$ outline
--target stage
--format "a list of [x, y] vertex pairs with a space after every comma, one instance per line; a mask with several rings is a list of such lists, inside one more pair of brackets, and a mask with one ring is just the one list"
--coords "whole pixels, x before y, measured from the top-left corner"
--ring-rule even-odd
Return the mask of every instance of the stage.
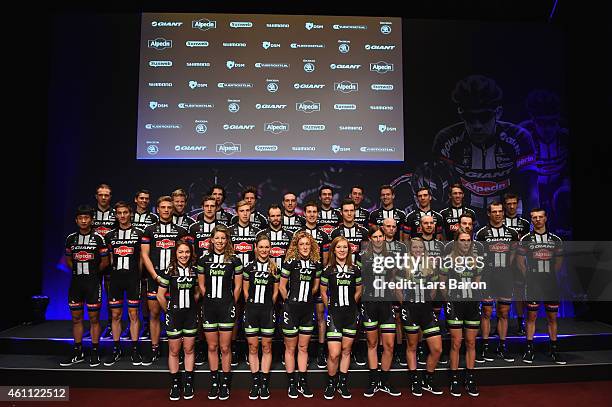
[[[155, 388], [168, 386], [167, 362], [167, 342], [161, 341], [162, 357], [151, 366], [132, 366], [125, 354], [122, 360], [110, 367], [100, 366], [92, 368], [85, 362], [68, 367], [59, 367], [59, 361], [72, 347], [71, 321], [46, 321], [45, 323], [29, 326], [17, 326], [0, 332], [0, 373], [3, 385], [68, 385], [72, 387]], [[499, 361], [476, 364], [477, 382], [482, 385], [499, 385], [537, 383], [556, 383], [612, 379], [612, 326], [597, 321], [579, 321], [568, 318], [559, 320], [559, 342], [563, 357], [567, 360], [567, 365], [555, 365], [546, 355], [548, 343], [545, 320], [538, 320], [535, 342], [536, 360], [531, 366], [521, 361], [526, 339], [515, 334], [516, 327], [511, 320], [507, 341], [508, 349], [516, 358], [514, 363]], [[271, 382], [272, 387], [281, 388], [286, 386], [286, 374], [278, 356], [281, 346], [273, 347], [274, 357]], [[248, 388], [251, 382], [249, 366], [243, 361], [234, 369], [233, 388]], [[367, 366], [352, 365], [350, 378], [352, 387], [365, 387], [368, 377]], [[326, 378], [326, 371], [317, 367], [312, 356], [309, 368], [311, 385], [315, 388], [321, 388]], [[208, 387], [208, 363], [196, 367], [195, 383], [199, 388]], [[408, 380], [405, 367], [392, 366], [392, 382], [403, 388]], [[436, 371], [437, 380], [446, 387], [448, 380], [448, 365], [439, 365]], [[112, 347], [112, 340], [100, 340], [102, 361]], [[121, 343], [125, 351], [129, 350], [130, 340], [122, 337]], [[150, 341], [144, 340], [139, 344], [143, 351], [148, 350]], [[90, 347], [90, 338], [83, 339], [86, 356]], [[444, 340], [445, 353], [449, 348], [449, 338], [445, 331]], [[497, 338], [492, 335], [490, 342], [496, 344]], [[311, 356], [315, 355], [315, 346], [311, 346]]]

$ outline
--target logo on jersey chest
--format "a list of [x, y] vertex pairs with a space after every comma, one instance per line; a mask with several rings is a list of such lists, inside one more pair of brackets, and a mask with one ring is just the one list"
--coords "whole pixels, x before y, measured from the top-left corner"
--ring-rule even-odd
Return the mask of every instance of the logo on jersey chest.
[[253, 250], [253, 245], [244, 241], [234, 245], [234, 248], [237, 252], [242, 253], [247, 253]]
[[73, 258], [77, 261], [81, 262], [85, 262], [94, 260], [94, 254], [89, 252], [84, 251], [80, 251], [76, 253], [74, 253]]
[[462, 185], [475, 194], [485, 196], [492, 195], [498, 192], [502, 191], [506, 189], [510, 186], [510, 179], [503, 180], [499, 182], [489, 181], [481, 181], [471, 182], [461, 178]]
[[166, 239], [168, 238], [156, 241], [156, 247], [158, 248], [167, 249], [171, 248], [175, 246], [175, 241], [170, 239]]
[[210, 238], [207, 238], [207, 239], [199, 241], [198, 243], [198, 247], [201, 248], [208, 249], [210, 245]]
[[120, 256], [126, 256], [134, 254], [134, 248], [123, 245], [114, 249], [113, 254]]
[[333, 230], [334, 228], [334, 226], [330, 224], [325, 224], [320, 227], [320, 228], [322, 231], [329, 235]]
[[489, 245], [489, 251], [496, 253], [506, 253], [510, 251], [510, 246], [508, 243], [502, 242], [498, 242]]
[[553, 258], [553, 254], [550, 250], [544, 249], [540, 249], [533, 252], [533, 258], [537, 260], [540, 260], [547, 261]]
[[276, 258], [283, 256], [285, 254], [286, 250], [280, 247], [276, 246], [270, 249], [270, 256]]

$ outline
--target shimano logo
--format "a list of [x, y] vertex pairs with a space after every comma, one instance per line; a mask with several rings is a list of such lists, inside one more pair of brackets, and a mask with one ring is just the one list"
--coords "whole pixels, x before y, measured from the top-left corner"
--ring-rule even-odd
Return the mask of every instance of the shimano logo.
[[391, 132], [396, 132], [397, 130], [397, 128], [396, 127], [392, 127], [385, 124], [379, 124], [378, 126], [378, 130], [380, 133]]
[[182, 126], [178, 124], [155, 124], [147, 123], [149, 124], [145, 124], [145, 129], [180, 129]]
[[337, 110], [341, 111], [342, 110], [356, 110], [356, 108], [357, 108], [355, 104], [334, 104], [334, 109]]
[[310, 30], [308, 31], [315, 29], [323, 29], [324, 27], [323, 25], [319, 25], [312, 22], [306, 22], [305, 25], [305, 29]]
[[326, 128], [326, 126], [322, 124], [305, 124], [301, 126], [304, 131], [324, 131]]
[[188, 47], [207, 47], [209, 46], [209, 42], [207, 41], [186, 41], [185, 45]]
[[219, 152], [225, 155], [231, 155], [237, 152], [241, 152], [241, 144], [235, 144], [232, 142], [226, 142], [222, 144], [216, 144], [216, 152]]
[[385, 73], [394, 71], [394, 65], [383, 61], [379, 61], [379, 62], [370, 64], [370, 71], [376, 72], [380, 74], [385, 74]]
[[176, 145], [175, 147], [175, 151], [203, 151], [207, 149], [207, 146], [197, 145]]
[[273, 122], [264, 124], [264, 131], [266, 132], [270, 132], [274, 134], [279, 134], [283, 132], [288, 132], [289, 130], [289, 124], [287, 123], [283, 123], [279, 121], [275, 121]]
[[334, 30], [367, 30], [367, 25], [344, 25], [334, 24], [333, 27]]
[[390, 91], [394, 89], [394, 85], [392, 84], [372, 84], [371, 87], [372, 90], [377, 91]]
[[173, 64], [173, 62], [171, 61], [149, 61], [149, 66], [152, 67], [171, 67]]
[[192, 21], [192, 28], [197, 29], [204, 31], [206, 31], [210, 29], [215, 29], [216, 27], [216, 21], [212, 21], [205, 18], [201, 19]]
[[397, 151], [395, 147], [365, 147], [365, 146], [360, 148], [360, 151], [363, 152], [384, 153], [393, 152]]
[[177, 104], [178, 108], [183, 109], [209, 109], [214, 108], [214, 104], [210, 103], [204, 103], [206, 104], [200, 103], [201, 104], [195, 103], [184, 103], [182, 102]]
[[294, 49], [305, 48], [325, 48], [325, 44], [307, 44], [291, 43], [290, 46], [290, 48]]
[[220, 82], [217, 84], [218, 88], [253, 88], [253, 84], [251, 83], [228, 83]]
[[167, 40], [163, 38], [157, 38], [153, 40], [148, 40], [148, 47], [151, 48], [155, 49], [159, 51], [169, 48], [172, 48], [172, 40]]
[[278, 150], [278, 146], [276, 145], [256, 145], [255, 147], [255, 151], [262, 152], [273, 152]]
[[367, 44], [364, 46], [365, 50], [392, 50], [397, 46], [393, 45], [381, 45], [371, 44]]
[[343, 81], [338, 83], [334, 83], [334, 89], [335, 91], [339, 91], [343, 93], [347, 93], [356, 92], [358, 91], [358, 83], [353, 83], [349, 81]]
[[188, 67], [209, 67], [212, 65], [208, 62], [187, 62], [186, 65]]
[[148, 85], [150, 87], [173, 87], [173, 83], [169, 82], [149, 82]]
[[305, 102], [300, 102], [296, 103], [296, 111], [301, 111], [305, 113], [311, 113], [315, 111], [320, 111], [320, 103], [316, 102], [308, 101], [303, 101]]
[[232, 28], [249, 28], [253, 27], [253, 23], [251, 22], [247, 22], [233, 21], [228, 25]]
[[183, 22], [178, 22], [158, 21], [153, 21], [151, 24], [152, 27], [179, 27], [183, 25]]
[[331, 147], [331, 151], [335, 154], [339, 153], [340, 152], [346, 152], [351, 151], [351, 148], [349, 147], [343, 147], [339, 145], [332, 145]]
[[255, 63], [255, 68], [259, 68], [260, 69], [264, 68], [279, 69], [288, 69], [290, 66], [290, 64], [284, 63], [266, 63], [259, 62]]
[[371, 105], [369, 106], [370, 110], [382, 111], [381, 110], [387, 111], [391, 111], [394, 110], [394, 106], [376, 105]]
[[269, 41], [263, 41], [262, 44], [262, 48], [266, 49], [273, 48], [280, 48], [280, 43], [272, 43]]
[[280, 23], [267, 23], [266, 26], [268, 28], [290, 28], [290, 24]]
[[317, 147], [313, 146], [294, 146], [290, 149], [292, 149], [292, 151], [315, 151]]
[[227, 62], [226, 60], [226, 68], [230, 70], [236, 68], [244, 68], [245, 66], [246, 65], [242, 63], [238, 63], [232, 60], [228, 60]]
[[330, 69], [334, 70], [339, 69], [352, 70], [356, 70], [360, 68], [361, 66], [361, 64], [336, 64], [332, 63], [331, 65], [330, 63]]
[[247, 44], [243, 42], [223, 42], [223, 47], [247, 47]]
[[149, 106], [152, 110], [159, 109], [168, 108], [169, 106], [168, 104], [164, 103], [160, 103], [156, 101], [151, 101], [149, 102]]
[[327, 85], [323, 84], [303, 83], [294, 83], [294, 89], [322, 89]]
[[190, 89], [203, 88], [207, 88], [209, 84], [205, 83], [200, 83], [194, 80], [192, 80], [188, 82], [188, 86]]
[[339, 131], [361, 131], [363, 130], [363, 126], [344, 126], [342, 125], [338, 127]]
[[254, 124], [224, 124], [223, 127], [224, 130], [238, 130], [247, 131], [254, 130], [255, 126]]
[[278, 110], [284, 109], [288, 106], [285, 104], [259, 104], [259, 103], [255, 105], [256, 109], [259, 110], [261, 109]]

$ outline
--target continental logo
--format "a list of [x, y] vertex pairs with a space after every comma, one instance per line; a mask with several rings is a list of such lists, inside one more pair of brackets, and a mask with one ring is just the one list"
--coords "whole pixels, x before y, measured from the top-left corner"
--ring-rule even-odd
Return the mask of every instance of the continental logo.
[[256, 62], [254, 66], [259, 69], [286, 69], [290, 68], [290, 64], [286, 63], [272, 63]]
[[305, 48], [309, 49], [318, 48], [320, 49], [325, 48], [325, 44], [305, 44], [295, 43], [291, 43], [290, 46], [290, 48], [295, 49], [300, 49]]
[[253, 88], [253, 84], [251, 83], [231, 83], [219, 82], [217, 85], [218, 88], [226, 88], [233, 89], [231, 88], [238, 89]]
[[176, 105], [180, 109], [210, 109], [214, 108], [214, 104], [210, 103], [187, 103], [181, 102]]
[[369, 147], [363, 146], [359, 148], [361, 152], [370, 153], [391, 153], [396, 151], [396, 147]]
[[367, 25], [345, 25], [335, 24], [331, 27], [335, 30], [367, 30]]

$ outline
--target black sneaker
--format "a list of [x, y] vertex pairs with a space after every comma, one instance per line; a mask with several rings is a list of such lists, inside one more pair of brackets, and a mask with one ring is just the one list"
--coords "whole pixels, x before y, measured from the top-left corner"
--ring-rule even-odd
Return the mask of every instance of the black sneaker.
[[99, 366], [101, 362], [100, 363], [99, 351], [97, 350], [92, 349], [90, 353], [90, 367], [94, 367]]
[[398, 353], [394, 353], [393, 359], [393, 363], [402, 367], [407, 367], [407, 362], [404, 354], [397, 352]]
[[550, 356], [552, 360], [555, 364], [563, 365], [567, 364], [566, 360], [555, 350], [553, 350], [550, 352]]
[[525, 363], [532, 364], [534, 361], [535, 357], [535, 353], [532, 347], [528, 347], [522, 358], [522, 361]]
[[211, 383], [209, 392], [208, 397], [210, 400], [217, 399], [219, 395], [219, 373], [220, 372], [216, 371], [215, 372], [211, 372], [211, 376], [210, 383]]
[[366, 389], [363, 394], [364, 396], [369, 398], [374, 396], [375, 392], [379, 390], [378, 387], [378, 382], [375, 380], [370, 380], [370, 381], [367, 388]]
[[183, 389], [183, 399], [187, 399], [185, 400], [192, 399], [194, 396], [193, 373], [193, 372], [190, 372], [190, 374], [186, 374], [185, 377], [185, 381]]
[[422, 389], [423, 390], [427, 391], [435, 395], [442, 395], [443, 391], [436, 385], [433, 379], [433, 375], [425, 373], [423, 378]]
[[180, 382], [178, 381], [173, 381], [171, 387], [170, 391], [169, 398], [172, 401], [178, 401], [180, 398]]
[[253, 375], [253, 377], [252, 384], [250, 389], [249, 396], [248, 396], [250, 400], [255, 400], [259, 398], [260, 388], [259, 377], [258, 373], [257, 375]]
[[498, 358], [510, 363], [514, 362], [515, 360], [516, 359], [509, 354], [505, 345], [499, 345], [496, 352], [496, 355]]
[[443, 365], [447, 365], [449, 362], [449, 360], [447, 356], [443, 351], [440, 355], [440, 357], [438, 363]]
[[147, 356], [143, 358], [142, 364], [143, 366], [147, 366], [152, 365], [155, 361], [159, 359], [160, 355], [160, 352], [159, 347], [154, 350], [151, 351], [150, 354], [146, 355]]
[[130, 356], [131, 361], [132, 365], [136, 366], [141, 365], [143, 360], [142, 357], [138, 351], [139, 350], [133, 350]]
[[294, 372], [289, 379], [288, 390], [288, 397], [294, 399], [298, 398], [298, 395], [297, 382], [295, 378], [295, 372]]
[[366, 365], [366, 361], [363, 354], [359, 351], [356, 351], [352, 353], [353, 360], [357, 366], [362, 366]]
[[495, 356], [490, 350], [488, 345], [484, 345], [481, 353], [480, 358], [483, 362], [479, 362], [477, 359], [476, 361], [480, 363], [484, 363], [486, 361], [494, 361], [495, 357]]
[[462, 395], [462, 387], [459, 381], [458, 377], [454, 377], [451, 379], [450, 386], [450, 394], [455, 397], [461, 397]]
[[416, 371], [415, 373], [414, 372], [415, 376], [412, 380], [411, 383], [411, 392], [414, 396], [421, 397], [422, 395], [422, 386], [421, 382], [416, 376]]
[[470, 396], [476, 397], [479, 396], [479, 391], [475, 381], [473, 377], [466, 377], [465, 387], [467, 392]]
[[205, 363], [204, 352], [200, 351], [197, 351], [195, 355], [195, 362], [194, 362], [196, 366], [200, 366], [204, 364]]
[[332, 377], [328, 375], [328, 381], [324, 390], [324, 398], [329, 400], [333, 399], [335, 395], [336, 387], [335, 377]]
[[109, 321], [105, 329], [101, 335], [100, 338], [103, 339], [112, 339], [113, 337], [112, 333], [111, 322]]
[[122, 352], [120, 348], [113, 348], [113, 350], [111, 354], [105, 359], [104, 364], [106, 366], [111, 366], [121, 359], [122, 355]]
[[145, 324], [140, 334], [139, 339], [144, 340], [150, 339], [150, 332], [149, 325], [147, 324]]
[[302, 375], [301, 374], [298, 381], [297, 388], [298, 392], [302, 394], [304, 397], [308, 398], [312, 398], [314, 394], [313, 393], [309, 387], [306, 377]]
[[380, 391], [388, 394], [395, 397], [401, 396], [401, 392], [393, 387], [390, 383], [386, 382], [387, 383], [380, 382], [378, 385], [377, 391]]
[[420, 365], [426, 365], [427, 356], [425, 350], [423, 346], [418, 346], [417, 349], [417, 363]]
[[269, 373], [261, 373], [260, 390], [259, 395], [260, 399], [265, 400], [266, 400], [270, 397], [269, 384]]
[[348, 389], [347, 380], [347, 374], [345, 373], [340, 373], [337, 388], [338, 393], [340, 394], [342, 398], [347, 399], [351, 399], [352, 395]]
[[316, 363], [318, 368], [323, 369], [327, 367], [327, 363], [325, 355], [323, 352], [320, 352], [317, 356], [317, 358]]
[[225, 400], [229, 399], [230, 395], [229, 380], [229, 375], [225, 373], [222, 373], [223, 377], [221, 381], [221, 385], [219, 387], [219, 392], [218, 399], [221, 400]]
[[71, 365], [83, 362], [85, 360], [84, 355], [82, 349], [73, 348], [70, 355], [68, 357], [64, 359], [60, 362], [60, 366], [71, 366]]

